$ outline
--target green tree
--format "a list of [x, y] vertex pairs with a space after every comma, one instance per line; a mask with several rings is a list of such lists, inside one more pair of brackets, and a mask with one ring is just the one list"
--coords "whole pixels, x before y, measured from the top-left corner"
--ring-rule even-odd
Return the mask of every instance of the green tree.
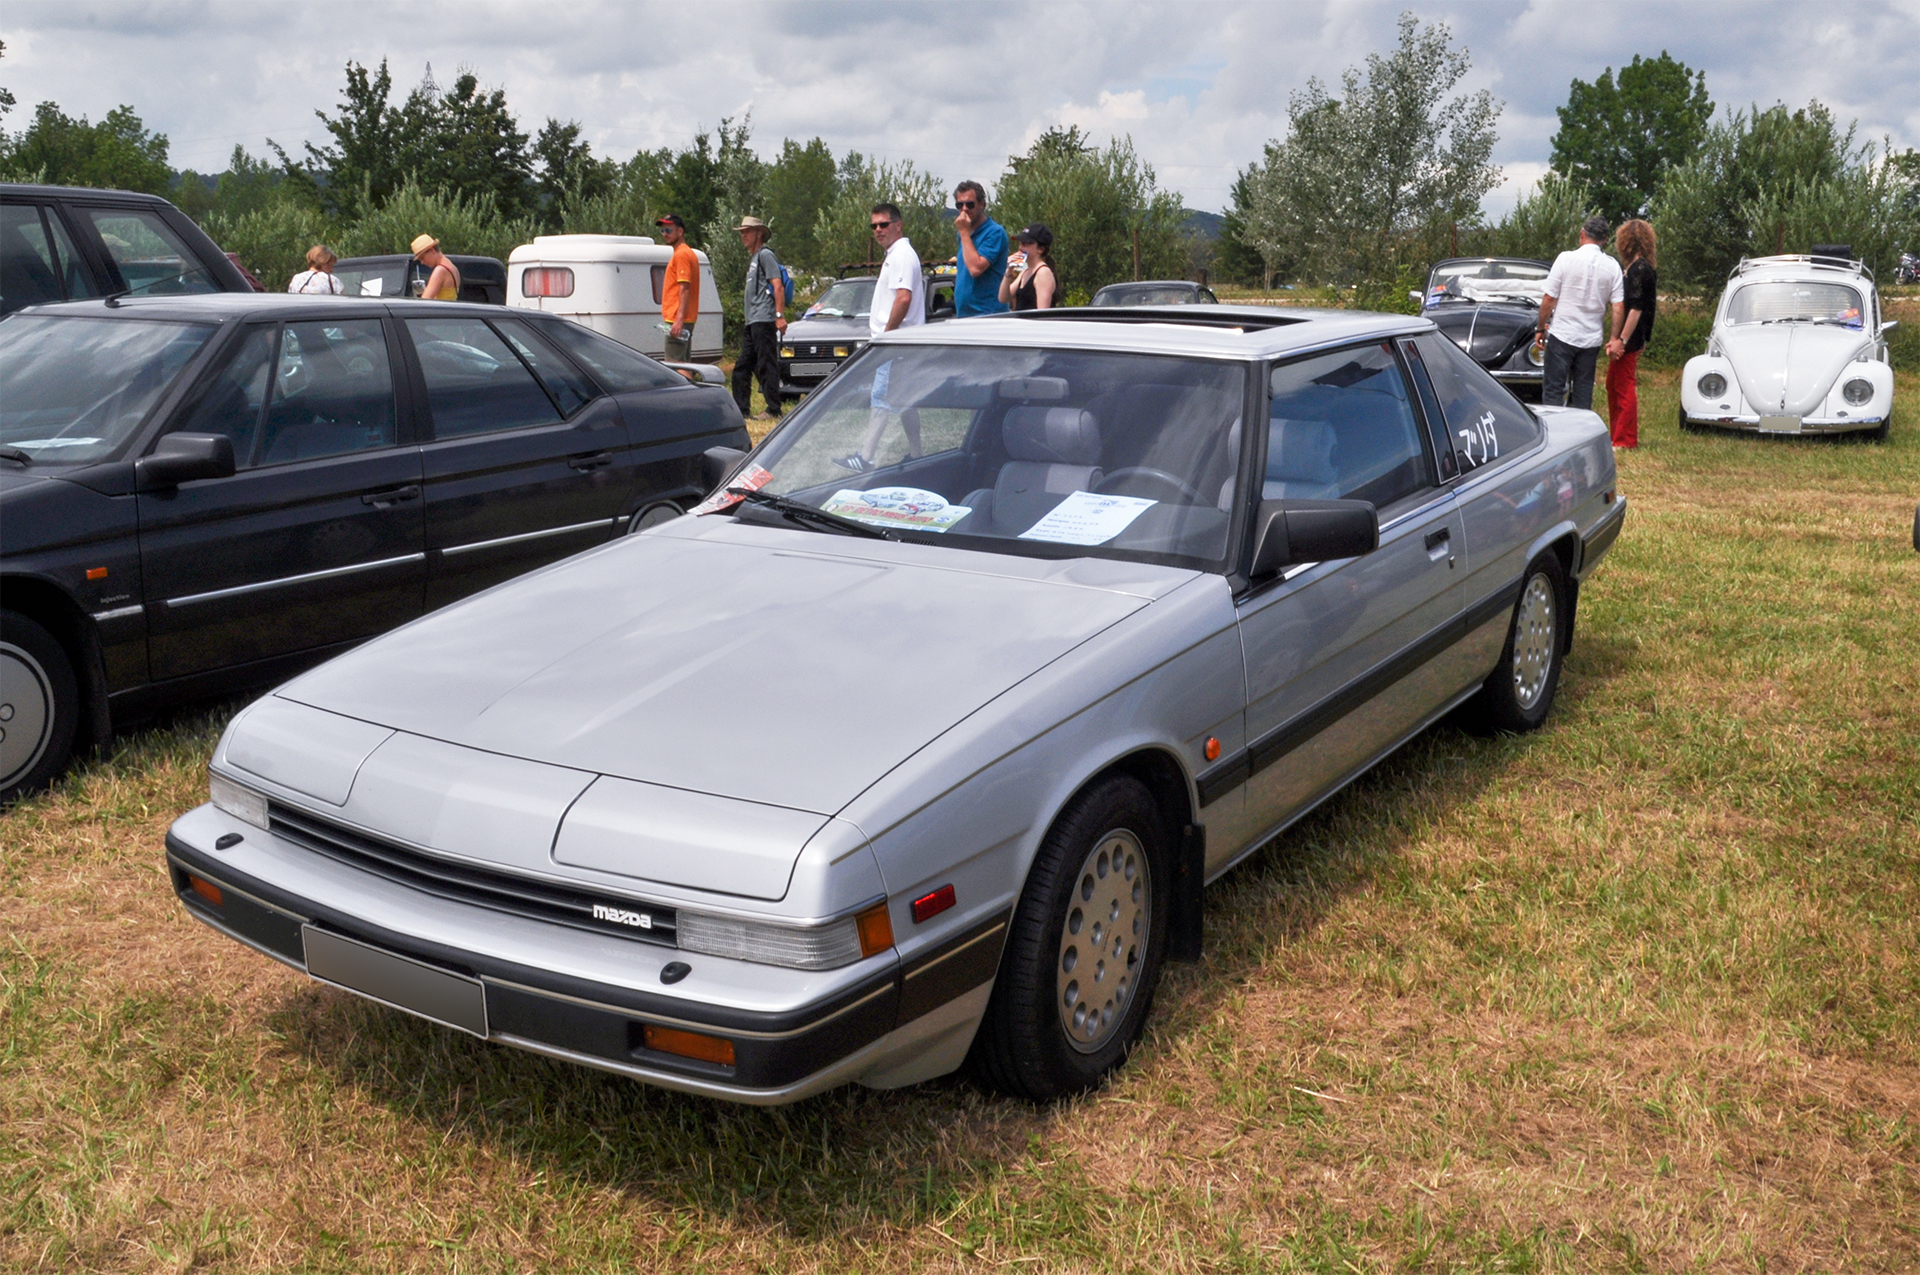
[[1551, 169], [1590, 191], [1600, 211], [1614, 222], [1641, 215], [1652, 204], [1668, 171], [1693, 158], [1703, 141], [1715, 108], [1706, 90], [1704, 73], [1692, 70], [1663, 51], [1655, 60], [1638, 56], [1620, 70], [1616, 83], [1611, 66], [1591, 83], [1573, 79], [1567, 104], [1557, 109], [1560, 127], [1552, 140]]
[[581, 125], [576, 121], [564, 123], [549, 117], [533, 143], [532, 156], [539, 166], [536, 190], [543, 224], [549, 229], [559, 230], [569, 206], [605, 196], [612, 192], [619, 166], [594, 156], [588, 143], [580, 140]]
[[177, 174], [172, 199], [183, 212], [201, 223], [217, 212], [231, 218], [262, 210], [269, 204], [284, 198], [285, 177], [282, 168], [271, 161], [251, 156], [242, 145], [235, 145], [226, 171], [216, 176], [203, 176], [190, 169]]
[[890, 201], [902, 210], [906, 234], [924, 264], [950, 256], [956, 241], [951, 222], [945, 215], [946, 184], [936, 175], [919, 170], [909, 161], [895, 163], [870, 161], [858, 152], [849, 152], [841, 161], [838, 175], [839, 193], [816, 217], [814, 235], [823, 267], [835, 273], [849, 263], [879, 260], [879, 253], [871, 235], [869, 215], [873, 204]]
[[1315, 277], [1339, 281], [1397, 277], [1405, 264], [1422, 261], [1447, 245], [1454, 229], [1479, 226], [1479, 201], [1500, 179], [1490, 160], [1501, 105], [1487, 92], [1447, 97], [1471, 67], [1467, 49], [1455, 47], [1446, 24], [1421, 27], [1411, 12], [1400, 15], [1398, 47], [1389, 56], [1369, 55], [1364, 72], [1350, 67], [1342, 77], [1342, 95], [1335, 99], [1317, 78], [1289, 98], [1289, 136], [1269, 143], [1251, 178], [1247, 237], [1271, 269], [1284, 260]]
[[[1044, 132], [1024, 155], [1012, 157], [999, 184], [998, 203], [1010, 226], [1043, 221], [1054, 233], [1052, 253], [1062, 292], [1070, 297], [1089, 296], [1103, 284], [1128, 279], [1183, 274], [1188, 264], [1188, 244], [1180, 226], [1186, 217], [1176, 193], [1158, 188], [1155, 170], [1139, 158], [1130, 137], [1115, 138], [1104, 150], [1095, 146], [1074, 127]], [[949, 226], [944, 239], [951, 245], [955, 235]]]
[[1273, 273], [1250, 238], [1255, 166], [1250, 165], [1236, 177], [1231, 190], [1230, 200], [1221, 222], [1219, 239], [1213, 259], [1212, 269], [1221, 281], [1270, 287], [1273, 280]]
[[527, 134], [521, 132], [501, 90], [483, 91], [475, 74], [463, 69], [450, 92], [436, 93], [426, 83], [414, 89], [394, 118], [394, 141], [404, 177], [425, 189], [470, 202], [489, 195], [503, 217], [531, 215], [536, 206], [532, 155]]
[[131, 106], [122, 105], [107, 113], [98, 124], [65, 115], [53, 102], [41, 102], [26, 130], [6, 138], [5, 167], [18, 174], [38, 174], [38, 180], [55, 184], [131, 190], [164, 195], [170, 192], [173, 174], [168, 164], [168, 138], [147, 130]]
[[269, 137], [268, 144], [278, 157], [293, 188], [328, 212], [338, 215], [361, 205], [377, 207], [384, 204], [403, 179], [405, 159], [398, 144], [396, 110], [389, 103], [393, 82], [384, 58], [376, 73], [351, 60], [346, 65], [346, 81], [337, 116], [314, 111], [335, 141], [324, 148], [305, 143], [305, 157], [297, 161]]
[[830, 204], [839, 192], [838, 167], [831, 150], [818, 136], [803, 146], [791, 139], [784, 139], [778, 158], [767, 168], [762, 188], [764, 210], [761, 214], [775, 230], [776, 249], [784, 263], [818, 270], [823, 266], [814, 232], [820, 212]]
[[[758, 201], [765, 166], [748, 148], [751, 122], [750, 117], [735, 125], [731, 117], [722, 120], [716, 130], [718, 146], [714, 147], [714, 134], [698, 133], [690, 146], [672, 155], [652, 191], [653, 203], [663, 211], [676, 212], [685, 220], [689, 243], [711, 249], [724, 233], [730, 235], [738, 214]], [[729, 205], [723, 214], [722, 201]]]
[[1461, 244], [1463, 253], [1532, 258], [1551, 262], [1558, 253], [1576, 247], [1581, 224], [1598, 210], [1595, 201], [1587, 188], [1557, 172], [1549, 171], [1531, 191], [1521, 193], [1514, 207], [1498, 224], [1479, 233]]

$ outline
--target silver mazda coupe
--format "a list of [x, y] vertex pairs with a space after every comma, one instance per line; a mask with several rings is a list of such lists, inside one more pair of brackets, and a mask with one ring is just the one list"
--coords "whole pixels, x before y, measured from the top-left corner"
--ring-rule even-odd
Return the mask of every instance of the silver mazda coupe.
[[1205, 886], [1427, 726], [1452, 711], [1488, 730], [1529, 731], [1550, 711], [1580, 591], [1625, 519], [1606, 428], [1590, 411], [1527, 408], [1423, 318], [1195, 305], [1176, 312], [1119, 308], [971, 319], [886, 335], [844, 365], [751, 454], [710, 452], [714, 493], [692, 512], [437, 611], [295, 679], [238, 714], [211, 760], [211, 801], [173, 824], [166, 851], [178, 899], [203, 922], [322, 981], [473, 1035], [690, 1092], [761, 1104], [793, 1101], [846, 1082], [903, 1086], [970, 1065], [994, 1088], [1040, 1100], [1096, 1085], [1139, 1041], [1163, 960], [1199, 957]]

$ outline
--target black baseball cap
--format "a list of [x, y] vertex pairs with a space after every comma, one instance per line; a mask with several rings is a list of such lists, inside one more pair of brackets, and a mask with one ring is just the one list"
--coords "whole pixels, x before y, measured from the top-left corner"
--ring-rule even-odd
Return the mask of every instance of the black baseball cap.
[[685, 229], [685, 224], [681, 216], [675, 213], [668, 213], [657, 219], [656, 224], [665, 226], [670, 224], [683, 230]]
[[1050, 248], [1053, 241], [1053, 233], [1044, 223], [1034, 223], [1024, 228], [1017, 233], [1016, 240], [1023, 243], [1035, 243], [1044, 248]]

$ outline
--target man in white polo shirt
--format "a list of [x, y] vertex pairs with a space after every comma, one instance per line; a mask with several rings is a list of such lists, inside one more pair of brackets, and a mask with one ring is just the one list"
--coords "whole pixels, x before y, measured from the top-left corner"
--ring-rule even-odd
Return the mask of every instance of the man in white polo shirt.
[[[870, 334], [875, 337], [892, 330], [925, 324], [925, 282], [919, 257], [904, 232], [903, 215], [896, 205], [883, 202], [872, 207], [869, 228], [885, 253], [870, 306]], [[910, 458], [922, 454], [916, 413], [899, 413], [888, 400], [891, 360], [876, 367], [871, 391], [870, 424], [860, 450], [834, 462], [857, 473], [873, 470], [881, 437], [889, 423], [898, 419], [905, 434]]]
[[1536, 330], [1546, 341], [1542, 403], [1591, 409], [1597, 359], [1606, 341], [1603, 321], [1610, 317], [1612, 330], [1620, 331], [1624, 307], [1624, 279], [1620, 264], [1601, 250], [1611, 226], [1598, 214], [1583, 224], [1578, 249], [1559, 253], [1547, 277]]

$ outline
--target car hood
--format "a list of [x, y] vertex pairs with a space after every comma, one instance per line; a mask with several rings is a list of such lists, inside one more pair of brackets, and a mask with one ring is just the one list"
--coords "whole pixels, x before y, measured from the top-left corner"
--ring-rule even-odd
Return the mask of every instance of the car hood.
[[866, 339], [870, 334], [869, 319], [865, 316], [839, 318], [828, 316], [810, 316], [790, 323], [782, 339], [783, 343], [829, 341], [842, 343], [854, 339]]
[[1530, 307], [1494, 302], [1452, 302], [1426, 310], [1425, 314], [1440, 331], [1477, 361], [1485, 363], [1507, 353], [1523, 332], [1530, 333], [1536, 326], [1538, 311]]
[[1869, 340], [1861, 330], [1798, 321], [1723, 328], [1717, 338], [1721, 352], [1730, 362], [1748, 407], [1760, 413], [1805, 416], [1815, 413], [1848, 363], [1858, 356]]
[[279, 689], [282, 698], [415, 735], [568, 769], [829, 815], [966, 715], [1151, 600], [1152, 589], [1099, 581], [1157, 571], [1163, 592], [1193, 573], [1100, 562], [1048, 562], [738, 525], [683, 529], [684, 520], [582, 555], [433, 614], [328, 663]]

